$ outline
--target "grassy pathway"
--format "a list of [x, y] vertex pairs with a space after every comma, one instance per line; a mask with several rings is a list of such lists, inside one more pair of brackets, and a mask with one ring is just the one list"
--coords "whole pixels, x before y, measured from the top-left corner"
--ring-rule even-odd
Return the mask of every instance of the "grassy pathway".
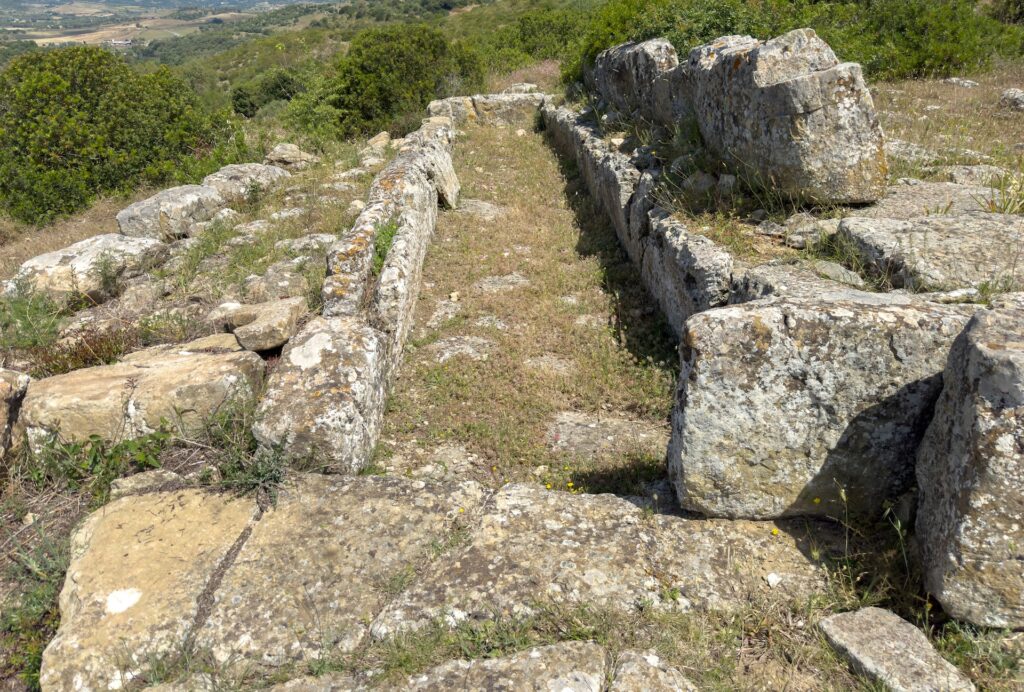
[[424, 269], [424, 283], [411, 344], [391, 401], [376, 463], [391, 472], [470, 478], [495, 486], [511, 481], [533, 480], [566, 490], [634, 494], [664, 475], [663, 462], [677, 359], [669, 332], [602, 214], [598, 214], [571, 171], [564, 171], [541, 135], [512, 129], [469, 128], [453, 154], [464, 192], [459, 211], [443, 212]]

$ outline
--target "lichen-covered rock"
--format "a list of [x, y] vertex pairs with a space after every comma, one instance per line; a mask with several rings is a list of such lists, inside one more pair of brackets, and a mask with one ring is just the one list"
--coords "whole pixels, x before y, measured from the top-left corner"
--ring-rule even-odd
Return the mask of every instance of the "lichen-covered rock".
[[14, 278], [15, 282], [57, 298], [66, 298], [76, 294], [85, 294], [97, 302], [113, 296], [121, 282], [140, 275], [165, 261], [168, 256], [168, 248], [163, 242], [149, 238], [136, 238], [115, 234], [102, 234], [78, 242], [63, 249], [37, 256], [23, 263]]
[[60, 598], [60, 629], [43, 654], [40, 682], [43, 690], [98, 690], [121, 689], [144, 668], [163, 657], [178, 654], [202, 607], [201, 598], [225, 556], [254, 520], [258, 510], [254, 501], [194, 489], [120, 498], [90, 515], [73, 536], [70, 564]]
[[[439, 619], [452, 624], [473, 619], [526, 616], [546, 602], [632, 610], [642, 603], [657, 610], [726, 609], [745, 606], [753, 594], [768, 594], [768, 575], [778, 578], [773, 592], [783, 597], [805, 597], [823, 587], [824, 573], [797, 547], [804, 538], [798, 530], [791, 535], [762, 523], [688, 519], [647, 513], [627, 500], [610, 495], [578, 495], [548, 490], [536, 485], [506, 485], [484, 505], [482, 520], [472, 528], [467, 546], [426, 569], [418, 583], [391, 602], [375, 620], [371, 630], [377, 638], [421, 627]], [[839, 534], [825, 525], [811, 528], [827, 551], [835, 546]]]
[[641, 270], [642, 279], [650, 294], [655, 297], [674, 332], [681, 336], [685, 330], [685, 322], [690, 316], [711, 308], [726, 305], [730, 296], [733, 267], [733, 260], [730, 254], [711, 240], [698, 234], [690, 233], [683, 223], [665, 214], [651, 214], [651, 231], [645, 242]]
[[265, 351], [283, 346], [296, 333], [300, 319], [308, 312], [305, 299], [299, 297], [253, 304], [225, 303], [215, 309], [207, 316], [207, 320], [219, 328], [233, 333], [243, 348], [252, 351]]
[[313, 662], [330, 652], [355, 650], [367, 633], [367, 624], [403, 581], [432, 556], [433, 546], [441, 542], [463, 520], [473, 515], [486, 495], [480, 486], [471, 482], [447, 485], [414, 480], [373, 477], [346, 477], [302, 474], [284, 483], [275, 505], [262, 515], [216, 590], [208, 619], [195, 634], [197, 646], [212, 653], [224, 665], [278, 665]]
[[22, 402], [30, 381], [29, 377], [19, 372], [0, 368], [0, 478], [6, 478], [6, 466], [4, 462], [5, 456], [12, 443], [12, 438]]
[[733, 304], [740, 304], [767, 298], [793, 298], [826, 301], [848, 297], [850, 287], [820, 275], [809, 262], [794, 262], [782, 260], [777, 260], [735, 271], [729, 302]]
[[909, 220], [846, 218], [839, 225], [838, 236], [856, 251], [867, 271], [898, 288], [905, 288], [917, 291], [943, 291], [987, 285], [1004, 289], [1019, 288], [1024, 282], [1024, 269], [1020, 269], [1017, 254], [1010, 249], [1024, 246], [1024, 231], [1021, 227], [1021, 218], [1013, 215], [975, 212], [956, 216], [925, 216]]
[[[263, 302], [278, 299], [292, 298], [306, 296], [309, 291], [309, 283], [306, 277], [306, 268], [314, 260], [306, 256], [300, 256], [292, 259], [282, 260], [269, 266], [262, 275], [254, 275], [246, 278], [244, 285], [244, 294], [250, 300]], [[314, 261], [323, 261], [321, 258]]]
[[258, 193], [267, 191], [291, 175], [285, 170], [277, 166], [255, 163], [231, 164], [204, 178], [202, 184], [214, 189], [229, 203], [237, 203], [244, 202], [254, 191]]
[[818, 625], [830, 644], [847, 660], [855, 671], [880, 683], [893, 692], [927, 692], [941, 690], [945, 692], [972, 692], [976, 688], [967, 677], [938, 653], [921, 630], [889, 611], [874, 607], [867, 607], [854, 612], [836, 614], [822, 620]]
[[290, 143], [282, 143], [275, 146], [267, 155], [264, 160], [264, 164], [280, 167], [289, 170], [303, 170], [311, 165], [319, 163], [321, 157], [302, 151], [297, 145]]
[[1003, 90], [999, 103], [1000, 106], [1006, 108], [1017, 111], [1024, 111], [1024, 90], [1013, 88]]
[[269, 378], [253, 432], [262, 445], [269, 449], [280, 449], [289, 457], [321, 462], [337, 470], [357, 472], [369, 462], [369, 452], [376, 440], [385, 401], [385, 345], [381, 334], [357, 318], [314, 318], [287, 344], [275, 369]]
[[925, 585], [950, 615], [982, 626], [1024, 629], [1024, 450], [1024, 339], [1021, 331], [1024, 320], [1024, 308], [980, 311], [956, 340], [946, 366], [943, 391], [935, 410], [935, 415], [918, 452], [917, 475], [920, 497], [916, 527], [924, 570]]
[[428, 107], [428, 113], [432, 116], [450, 117], [455, 124], [474, 123], [484, 125], [508, 125], [532, 123], [546, 98], [542, 93], [504, 93], [450, 98], [431, 102]]
[[190, 235], [196, 224], [212, 219], [227, 203], [218, 189], [204, 185], [185, 185], [164, 190], [149, 198], [131, 205], [117, 214], [116, 218], [120, 233], [127, 236], [169, 241]]
[[689, 319], [681, 352], [682, 367], [673, 415], [673, 436], [668, 455], [669, 473], [683, 507], [712, 516], [759, 519], [803, 515], [832, 516], [881, 514], [884, 502], [905, 492], [913, 482], [913, 457], [940, 391], [945, 353], [970, 316], [972, 308], [912, 301], [908, 296], [872, 294], [848, 289], [827, 299], [771, 299], [703, 312]]
[[821, 203], [862, 203], [877, 200], [885, 191], [887, 169], [881, 128], [859, 65], [839, 62], [829, 46], [810, 29], [800, 29], [763, 43], [749, 37], [729, 36], [692, 50], [688, 62], [691, 103], [706, 147], [712, 154], [755, 183], [767, 184], [780, 193], [802, 200]]
[[905, 179], [887, 189], [884, 196], [873, 204], [853, 210], [849, 215], [864, 218], [895, 219], [910, 219], [924, 216], [937, 215], [955, 216], [970, 212], [988, 211], [988, 202], [997, 200], [998, 192], [988, 187], [972, 185], [965, 185], [947, 182], [928, 182], [911, 179]]
[[490, 690], [547, 690], [562, 692], [600, 692], [605, 689], [606, 651], [596, 643], [571, 641], [531, 649], [500, 658], [451, 661], [419, 675], [413, 675], [401, 689], [411, 692], [447, 692], [451, 690], [479, 691]]
[[[374, 300], [365, 293], [373, 284], [371, 274], [376, 236], [382, 229], [396, 223], [399, 227], [397, 234], [421, 242], [423, 234], [432, 235], [439, 199], [449, 206], [457, 205], [459, 190], [449, 154], [454, 136], [450, 118], [434, 117], [427, 120], [421, 128], [408, 136], [401, 152], [373, 181], [366, 205], [353, 225], [330, 250], [328, 256], [328, 275], [323, 286], [324, 316], [355, 316], [363, 313], [366, 303]], [[409, 286], [414, 295], [418, 287]]]
[[38, 446], [55, 434], [67, 441], [85, 441], [93, 434], [108, 440], [129, 439], [147, 434], [167, 425], [189, 432], [200, 428], [212, 413], [234, 396], [249, 396], [259, 388], [265, 368], [264, 362], [254, 353], [205, 350], [187, 343], [181, 346], [157, 347], [131, 354], [118, 363], [81, 369], [63, 375], [32, 381], [24, 398], [18, 427], [25, 430], [31, 445]]
[[654, 39], [638, 43], [632, 42], [612, 47], [600, 53], [596, 59], [592, 70], [588, 75], [594, 86], [604, 99], [620, 113], [650, 121], [655, 120], [655, 82], [662, 74], [676, 67], [679, 63], [676, 49], [666, 39]]

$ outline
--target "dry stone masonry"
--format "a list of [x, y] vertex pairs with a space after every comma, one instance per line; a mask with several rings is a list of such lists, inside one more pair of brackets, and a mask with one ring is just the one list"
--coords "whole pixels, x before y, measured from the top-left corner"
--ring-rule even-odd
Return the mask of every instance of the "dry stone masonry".
[[[169, 426], [184, 434], [239, 397], [259, 398], [253, 432], [263, 458], [290, 464], [274, 500], [200, 490], [190, 478], [165, 469], [117, 481], [112, 500], [75, 529], [58, 633], [43, 654], [42, 689], [121, 690], [185, 649], [206, 652], [224, 672], [288, 679], [278, 690], [375, 689], [373, 675], [303, 677], [333, 653], [348, 653], [434, 628], [530, 617], [547, 604], [666, 614], [743, 610], [756, 600], [806, 604], [830, 589], [826, 558], [844, 554], [846, 535], [836, 518], [877, 520], [893, 505], [917, 503], [916, 544], [927, 588], [950, 616], [981, 626], [1024, 629], [1024, 432], [1023, 298], [1013, 293], [975, 302], [1019, 285], [1013, 249], [1022, 242], [1019, 216], [990, 213], [997, 191], [975, 183], [887, 183], [885, 142], [858, 65], [842, 63], [812, 30], [799, 30], [766, 42], [732, 35], [694, 49], [683, 62], [665, 39], [625, 44], [601, 53], [586, 79], [604, 103], [580, 113], [523, 84], [502, 93], [435, 101], [421, 127], [401, 140], [378, 134], [360, 153], [361, 168], [336, 174], [325, 189], [356, 211], [349, 229], [311, 228], [302, 190], [288, 187], [287, 207], [244, 224], [237, 209], [327, 164], [291, 144], [281, 144], [260, 163], [227, 166], [197, 185], [168, 189], [119, 213], [119, 230], [28, 261], [6, 289], [93, 296], [97, 305], [76, 315], [67, 335], [158, 317], [200, 330], [171, 344], [138, 349], [115, 362], [34, 380], [15, 370], [0, 370], [0, 461], [20, 444], [39, 451], [49, 440], [132, 439]], [[680, 367], [669, 438], [613, 417], [597, 433], [661, 452], [678, 508], [650, 498], [565, 493], [525, 482], [489, 488], [459, 475], [478, 458], [426, 477], [368, 476], [391, 385], [398, 376], [420, 289], [422, 269], [440, 210], [457, 210], [462, 189], [451, 157], [458, 126], [531, 127], [539, 116], [551, 146], [572, 162], [679, 341]], [[813, 254], [820, 247], [845, 247], [847, 256], [760, 261], [735, 254], [669, 210], [662, 192], [675, 164], [604, 130], [626, 122], [699, 131], [690, 160], [710, 160], [712, 170], [687, 173], [686, 186], [726, 199], [737, 190], [763, 185], [793, 202], [867, 204], [828, 220], [805, 213], [749, 232]], [[692, 690], [690, 680], [651, 651], [612, 651], [594, 642], [564, 642], [488, 659], [450, 661], [407, 679], [398, 689]], [[933, 651], [921, 631], [887, 611], [869, 608], [813, 623], [854, 668], [891, 689], [974, 689], [967, 678]], [[195, 284], [226, 269], [225, 254], [196, 255], [207, 230], [233, 229], [224, 252], [261, 242], [279, 223], [302, 227], [273, 245], [277, 255], [215, 301], [198, 286], [169, 287], [173, 272], [193, 271]], [[556, 417], [546, 444], [597, 451], [569, 412]], [[439, 363], [457, 354], [488, 358], [495, 341], [434, 344]], [[469, 290], [485, 294], [512, 290], [533, 280], [514, 272], [480, 281]], [[459, 211], [493, 223], [503, 209], [472, 202]], [[317, 308], [310, 309], [311, 266], [326, 274]], [[365, 201], [340, 198], [376, 170]], [[450, 444], [437, 450], [438, 467], [469, 452]], [[540, 355], [527, 364], [558, 372], [564, 363]], [[435, 319], [453, 317], [459, 309], [454, 296]], [[176, 289], [185, 299], [161, 303]]]
[[885, 192], [887, 168], [881, 129], [859, 65], [839, 62], [830, 47], [810, 29], [800, 29], [764, 43], [746, 36], [729, 36], [692, 50], [686, 61], [680, 62], [673, 47], [661, 39], [615, 47], [598, 56], [589, 80], [607, 103], [624, 115], [671, 128], [690, 121], [698, 127], [708, 153], [740, 177], [769, 186], [785, 196], [817, 203], [859, 203], [875, 201]]
[[[879, 518], [887, 508], [912, 502], [921, 488], [917, 532], [929, 588], [951, 614], [982, 626], [1021, 628], [1022, 458], [1015, 394], [1023, 379], [1014, 362], [1020, 325], [1014, 300], [996, 299], [1011, 307], [979, 313], [984, 294], [1019, 289], [1022, 218], [990, 211], [1002, 205], [992, 177], [943, 183], [902, 180], [886, 188], [885, 144], [858, 66], [841, 64], [814, 33], [803, 29], [764, 43], [745, 37], [727, 37], [695, 49], [682, 64], [664, 39], [619, 46], [602, 53], [586, 78], [602, 99], [597, 112], [544, 104], [542, 118], [553, 146], [576, 163], [589, 193], [603, 207], [647, 288], [680, 339], [681, 370], [668, 455], [668, 469], [681, 506], [708, 516], [755, 519], [801, 516]], [[835, 203], [875, 203], [850, 209], [841, 220], [796, 215], [784, 225], [764, 223], [756, 230], [802, 250], [828, 244], [846, 249], [848, 268], [818, 258], [749, 264], [660, 208], [658, 190], [670, 164], [604, 130], [630, 120], [665, 127], [695, 122], [705, 150], [741, 178], [799, 200]], [[682, 187], [713, 189], [726, 177], [696, 173]]]

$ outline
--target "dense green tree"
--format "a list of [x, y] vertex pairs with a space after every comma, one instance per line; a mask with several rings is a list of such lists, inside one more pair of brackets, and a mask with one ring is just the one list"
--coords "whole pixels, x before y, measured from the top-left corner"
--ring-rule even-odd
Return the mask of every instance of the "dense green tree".
[[479, 56], [459, 43], [448, 41], [442, 33], [424, 25], [393, 25], [362, 31], [353, 38], [349, 52], [339, 60], [334, 77], [325, 79], [316, 89], [296, 104], [292, 111], [293, 118], [309, 130], [324, 132], [326, 127], [343, 137], [388, 127], [404, 114], [421, 112], [430, 100], [455, 94], [468, 93], [482, 88], [484, 72]]
[[199, 106], [193, 91], [164, 68], [145, 75], [137, 73], [120, 57], [97, 47], [75, 47], [22, 55], [11, 62], [0, 75], [0, 203], [13, 217], [30, 222], [41, 222], [58, 215], [70, 213], [87, 204], [97, 193], [113, 190], [141, 179], [157, 181], [171, 176], [183, 159], [208, 151], [230, 133], [226, 121], [217, 122]]

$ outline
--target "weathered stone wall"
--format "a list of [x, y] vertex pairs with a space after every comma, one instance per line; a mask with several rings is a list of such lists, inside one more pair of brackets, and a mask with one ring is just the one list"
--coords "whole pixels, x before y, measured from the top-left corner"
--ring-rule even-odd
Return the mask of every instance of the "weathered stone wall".
[[810, 29], [800, 29], [763, 43], [748, 36], [727, 36], [692, 50], [681, 64], [672, 45], [662, 39], [616, 46], [600, 54], [587, 79], [608, 106], [624, 117], [671, 129], [691, 121], [698, 127], [708, 154], [750, 184], [769, 187], [778, 194], [813, 203], [862, 203], [877, 200], [885, 190], [887, 170], [882, 131], [859, 65], [839, 62], [829, 46]]
[[[366, 467], [380, 428], [387, 393], [400, 361], [418, 295], [422, 263], [436, 224], [438, 204], [456, 205], [460, 187], [449, 156], [454, 135], [450, 118], [432, 117], [405, 139], [398, 156], [374, 179], [367, 204], [351, 229], [329, 250], [328, 275], [323, 288], [323, 317], [309, 322], [282, 352], [280, 363], [269, 379], [253, 433], [263, 446], [291, 457], [302, 457], [332, 470], [354, 472]], [[373, 272], [376, 240], [381, 232], [394, 234], [379, 274]]]

